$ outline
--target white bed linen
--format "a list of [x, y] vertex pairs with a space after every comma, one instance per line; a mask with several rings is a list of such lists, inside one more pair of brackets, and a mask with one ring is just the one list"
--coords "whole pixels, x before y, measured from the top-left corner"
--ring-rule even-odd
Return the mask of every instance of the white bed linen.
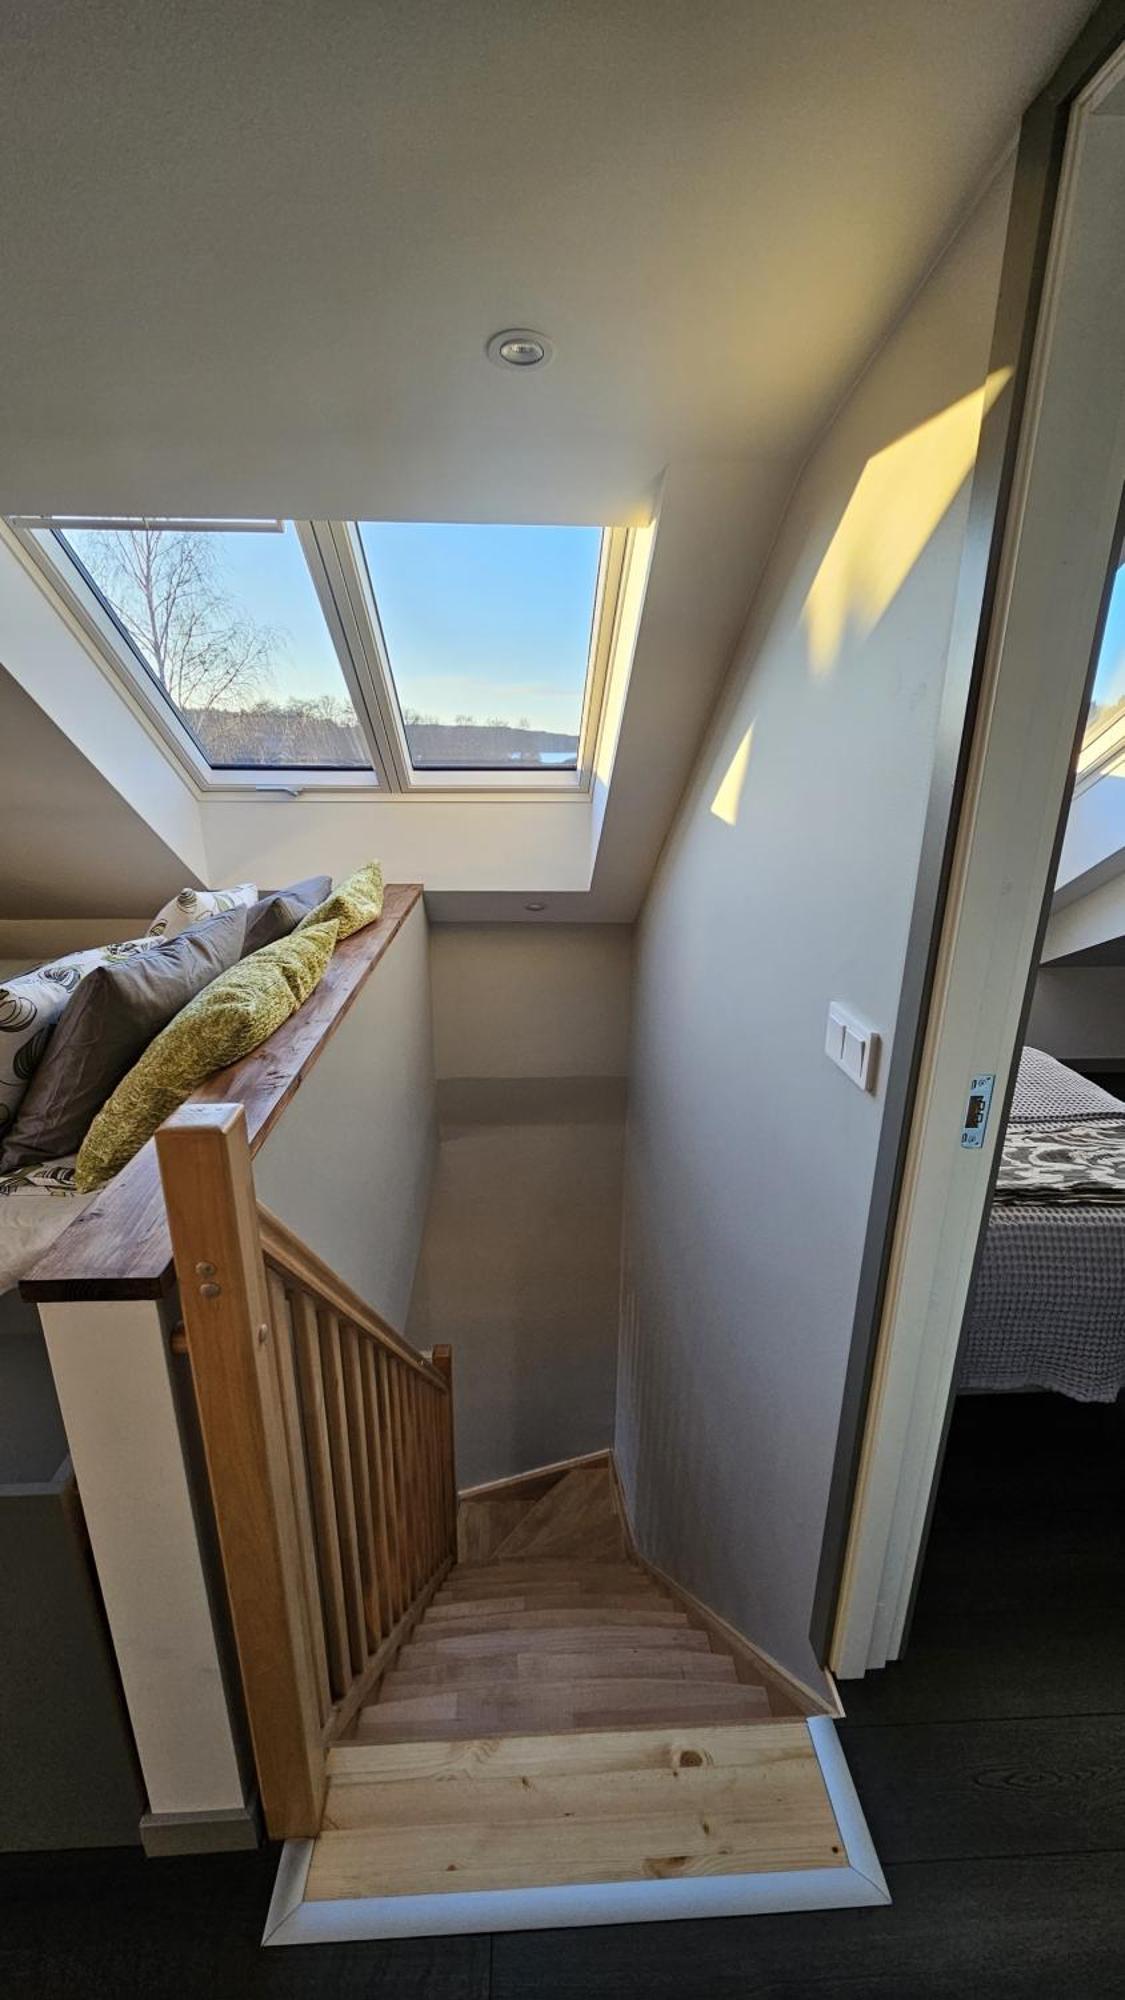
[[35, 1168], [0, 1176], [0, 1294], [17, 1284], [82, 1209], [93, 1199], [93, 1195], [79, 1193], [73, 1186], [74, 1156]]

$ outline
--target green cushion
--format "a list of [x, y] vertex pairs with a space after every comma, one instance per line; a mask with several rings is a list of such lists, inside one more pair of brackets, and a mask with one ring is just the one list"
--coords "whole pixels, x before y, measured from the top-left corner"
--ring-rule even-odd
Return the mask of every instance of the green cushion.
[[251, 955], [211, 982], [163, 1029], [124, 1078], [94, 1120], [80, 1149], [75, 1170], [75, 1184], [81, 1192], [100, 1188], [125, 1166], [164, 1121], [208, 1076], [249, 1054], [270, 1036], [316, 988], [327, 967], [337, 940], [337, 924], [327, 922], [303, 928]]
[[378, 919], [383, 910], [384, 890], [382, 867], [378, 861], [370, 861], [340, 883], [331, 894], [318, 904], [301, 920], [298, 930], [327, 921], [335, 921], [339, 928], [339, 938], [343, 939]]

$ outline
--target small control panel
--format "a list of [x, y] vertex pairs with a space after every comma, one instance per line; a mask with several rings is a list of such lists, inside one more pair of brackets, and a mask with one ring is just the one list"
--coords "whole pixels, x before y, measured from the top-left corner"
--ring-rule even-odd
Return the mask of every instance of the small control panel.
[[862, 1091], [874, 1091], [880, 1037], [871, 1027], [847, 1011], [840, 1003], [832, 1002], [829, 1008], [825, 1048], [827, 1054]]
[[978, 1149], [983, 1146], [995, 1081], [995, 1073], [975, 1076], [971, 1079], [960, 1143], [963, 1148]]

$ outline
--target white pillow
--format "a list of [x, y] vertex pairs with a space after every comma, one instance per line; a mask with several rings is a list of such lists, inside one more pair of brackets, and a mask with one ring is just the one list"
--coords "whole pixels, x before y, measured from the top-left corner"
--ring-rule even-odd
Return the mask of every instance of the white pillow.
[[56, 1022], [81, 979], [102, 964], [115, 962], [150, 948], [158, 940], [146, 937], [80, 951], [0, 984], [0, 1146], [12, 1123], [25, 1091], [43, 1055]]
[[258, 899], [258, 889], [253, 883], [242, 883], [229, 890], [213, 891], [185, 888], [162, 908], [149, 927], [149, 939], [167, 940], [213, 916], [240, 906], [251, 907]]

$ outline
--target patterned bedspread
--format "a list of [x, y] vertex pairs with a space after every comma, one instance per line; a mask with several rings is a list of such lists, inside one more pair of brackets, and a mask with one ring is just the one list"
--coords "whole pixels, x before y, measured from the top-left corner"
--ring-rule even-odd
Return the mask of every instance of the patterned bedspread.
[[994, 1199], [996, 1204], [1026, 1203], [1119, 1206], [1125, 1203], [1125, 1117], [1119, 1116], [1103, 1121], [1089, 1119], [1069, 1124], [1029, 1124], [1012, 1122], [1006, 1135]]
[[1050, 1389], [1083, 1401], [1113, 1401], [1125, 1383], [1125, 1190], [1118, 1178], [1125, 1155], [1125, 1104], [1040, 1051], [1026, 1049], [1022, 1057], [996, 1197], [969, 1306], [957, 1378], [959, 1389], [997, 1390]]

